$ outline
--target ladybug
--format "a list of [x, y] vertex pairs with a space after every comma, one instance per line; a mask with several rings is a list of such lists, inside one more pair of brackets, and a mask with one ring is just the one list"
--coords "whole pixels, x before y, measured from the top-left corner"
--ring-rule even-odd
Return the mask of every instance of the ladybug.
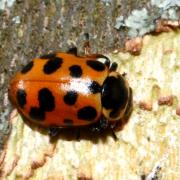
[[92, 127], [95, 131], [99, 131], [109, 128], [114, 129], [118, 126], [127, 123], [122, 119], [129, 115], [132, 109], [132, 91], [128, 84], [123, 73], [122, 75], [116, 72], [117, 67], [117, 63], [110, 63], [110, 61], [105, 55], [91, 55], [82, 57], [77, 55], [77, 49], [73, 48], [66, 53], [59, 52], [41, 56], [40, 58], [36, 58], [23, 67], [23, 69], [14, 76], [10, 82], [9, 91], [9, 98], [12, 103], [18, 110], [22, 116], [29, 121], [48, 128], [50, 129], [50, 135], [53, 135], [55, 131], [62, 128], [87, 127]]

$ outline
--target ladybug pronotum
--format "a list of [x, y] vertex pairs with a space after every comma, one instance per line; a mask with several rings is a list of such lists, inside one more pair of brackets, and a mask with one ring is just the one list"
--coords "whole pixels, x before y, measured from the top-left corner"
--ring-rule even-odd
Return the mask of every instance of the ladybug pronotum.
[[[57, 53], [45, 55], [35, 59], [27, 64], [24, 68], [13, 77], [10, 83], [9, 92], [9, 98], [12, 103], [25, 118], [31, 122], [50, 128], [51, 130], [63, 128], [82, 127], [88, 126], [98, 130], [106, 129], [109, 127], [115, 129], [119, 124], [123, 124], [127, 123], [122, 119], [129, 115], [132, 109], [131, 107], [132, 103], [132, 91], [127, 82], [124, 76], [116, 72], [117, 64], [115, 63], [110, 64], [110, 60], [106, 57], [102, 55], [91, 55], [83, 57], [78, 56], [76, 49], [72, 49], [67, 53]], [[100, 59], [105, 61], [103, 62], [98, 60]]]

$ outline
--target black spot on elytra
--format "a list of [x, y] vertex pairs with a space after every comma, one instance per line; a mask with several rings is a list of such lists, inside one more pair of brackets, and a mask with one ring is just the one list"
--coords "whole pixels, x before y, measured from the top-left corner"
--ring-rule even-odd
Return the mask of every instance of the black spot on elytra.
[[23, 68], [21, 71], [22, 74], [24, 74], [28, 72], [32, 69], [34, 62], [32, 61], [30, 62], [25, 66]]
[[53, 73], [58, 70], [61, 66], [63, 62], [63, 59], [59, 57], [53, 57], [49, 58], [49, 59], [45, 64], [43, 68], [43, 70], [45, 74], [49, 74]]
[[91, 106], [86, 106], [78, 110], [77, 114], [78, 118], [83, 120], [90, 121], [94, 120], [96, 118], [97, 114], [97, 112], [95, 108]]
[[104, 71], [105, 70], [105, 66], [102, 62], [94, 60], [87, 60], [87, 62], [86, 62], [88, 66], [95, 70], [96, 71]]
[[27, 94], [26, 94], [25, 90], [22, 89], [18, 89], [17, 92], [16, 96], [18, 104], [22, 109], [26, 103], [26, 98]]
[[68, 126], [74, 125], [73, 124], [73, 120], [69, 119], [64, 119], [64, 124]]
[[46, 54], [39, 57], [42, 59], [53, 59], [57, 56], [56, 55], [55, 53], [49, 53], [51, 54]]
[[29, 114], [29, 115], [33, 120], [37, 120], [41, 121], [45, 119], [45, 113], [41, 108], [35, 107], [31, 107]]
[[101, 92], [101, 87], [99, 83], [95, 81], [91, 81], [93, 82], [89, 85], [89, 89], [91, 93], [95, 94]]
[[55, 100], [54, 96], [53, 96], [51, 91], [47, 88], [42, 88], [38, 93], [38, 97], [40, 109], [46, 111], [53, 111], [55, 107]]
[[71, 76], [75, 78], [77, 78], [81, 77], [82, 73], [82, 70], [80, 66], [78, 65], [74, 65], [70, 67], [69, 66], [70, 74]]
[[68, 105], [74, 105], [76, 103], [77, 97], [78, 96], [77, 92], [73, 91], [68, 91], [64, 97], [64, 102]]

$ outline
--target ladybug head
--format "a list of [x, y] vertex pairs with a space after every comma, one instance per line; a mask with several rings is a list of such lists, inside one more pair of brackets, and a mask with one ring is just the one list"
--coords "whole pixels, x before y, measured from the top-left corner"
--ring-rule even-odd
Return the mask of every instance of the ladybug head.
[[127, 114], [128, 114], [131, 109], [130, 107], [132, 103], [132, 94], [131, 89], [128, 84], [123, 75], [118, 74], [120, 73], [115, 72], [111, 72], [108, 77], [104, 81], [102, 90], [101, 99], [103, 110], [103, 115], [110, 121], [117, 121], [121, 119]]

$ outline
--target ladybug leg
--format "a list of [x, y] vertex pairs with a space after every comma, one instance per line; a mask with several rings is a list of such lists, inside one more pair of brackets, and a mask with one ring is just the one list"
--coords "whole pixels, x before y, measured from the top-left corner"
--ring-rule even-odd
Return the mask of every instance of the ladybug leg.
[[127, 73], [125, 72], [121, 74], [123, 77], [126, 77]]
[[110, 72], [115, 71], [117, 70], [118, 64], [115, 62], [114, 62], [110, 65], [109, 70]]
[[107, 119], [105, 117], [101, 117], [100, 121], [98, 122], [100, 123], [99, 126], [100, 130], [102, 130], [107, 129], [108, 125], [109, 125]]
[[76, 56], [77, 56], [77, 47], [73, 47], [69, 48], [69, 50], [67, 52], [67, 53], [72, 54]]
[[91, 130], [93, 131], [91, 132], [98, 132], [98, 133], [103, 131], [109, 127], [110, 127], [111, 132], [112, 136], [115, 141], [118, 140], [118, 139], [114, 131], [114, 126], [109, 126], [108, 120], [103, 116], [102, 116], [98, 122], [98, 123], [93, 126]]
[[113, 129], [111, 127], [111, 133], [114, 140], [117, 141], [118, 139]]
[[80, 129], [78, 127], [76, 134], [76, 140], [79, 140], [80, 138]]
[[107, 119], [105, 117], [101, 117], [97, 124], [95, 124], [92, 128], [92, 132], [100, 132], [108, 128], [108, 124], [109, 126]]
[[50, 127], [49, 129], [48, 136], [49, 134], [50, 138], [53, 138], [59, 135], [60, 131], [60, 128], [52, 127]]

